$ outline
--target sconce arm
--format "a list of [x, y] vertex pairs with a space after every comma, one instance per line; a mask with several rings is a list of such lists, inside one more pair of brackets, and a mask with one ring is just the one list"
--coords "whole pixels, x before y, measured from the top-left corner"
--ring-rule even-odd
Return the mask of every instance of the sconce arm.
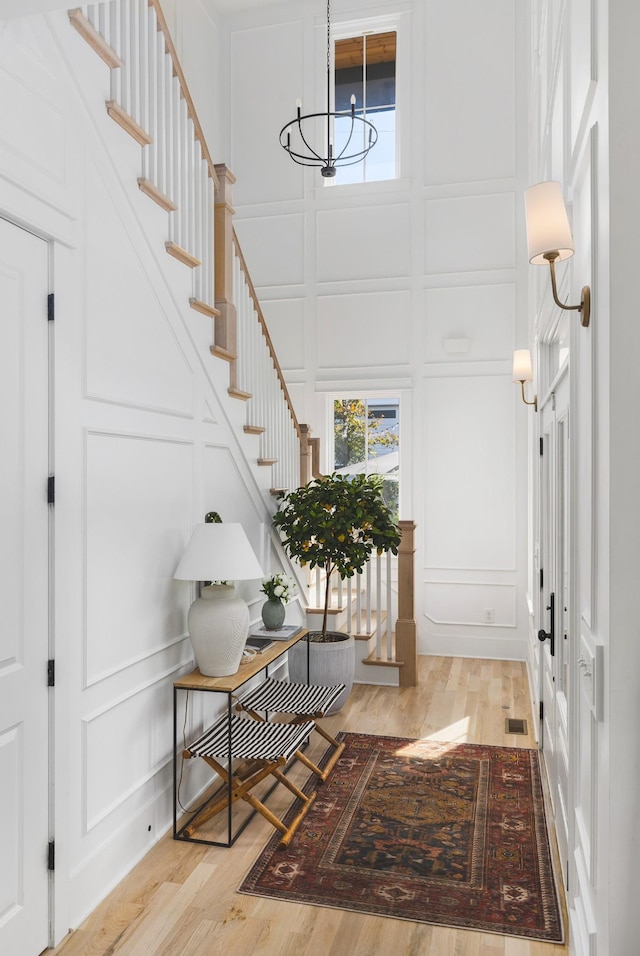
[[555, 251], [544, 253], [544, 258], [549, 262], [553, 299], [557, 306], [564, 310], [578, 310], [581, 314], [581, 323], [583, 327], [588, 327], [590, 319], [590, 290], [589, 286], [583, 287], [581, 301], [579, 305], [566, 305], [559, 300], [557, 292], [557, 286], [555, 268], [555, 261], [558, 257], [559, 253]]
[[537, 395], [534, 395], [534, 399], [532, 401], [528, 401], [525, 396], [525, 381], [520, 379], [522, 398], [523, 402], [527, 405], [533, 405], [536, 413], [538, 409], [537, 404]]

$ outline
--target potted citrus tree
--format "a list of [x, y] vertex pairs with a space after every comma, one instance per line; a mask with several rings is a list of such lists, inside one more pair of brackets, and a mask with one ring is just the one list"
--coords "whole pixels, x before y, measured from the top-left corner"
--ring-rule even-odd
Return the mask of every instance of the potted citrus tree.
[[[353, 682], [355, 663], [353, 636], [328, 629], [328, 616], [332, 573], [336, 572], [344, 580], [362, 571], [373, 550], [397, 554], [401, 536], [382, 495], [382, 478], [378, 475], [363, 475], [347, 476], [335, 473], [314, 480], [299, 488], [282, 496], [279, 509], [273, 516], [273, 522], [281, 534], [283, 546], [290, 557], [310, 569], [321, 567], [325, 573], [325, 586], [322, 628], [308, 635], [311, 683], [324, 684], [346, 683], [347, 689], [334, 705], [331, 712], [339, 710], [346, 700]], [[290, 653], [290, 674], [293, 680], [306, 680], [306, 646], [297, 651], [295, 646]]]

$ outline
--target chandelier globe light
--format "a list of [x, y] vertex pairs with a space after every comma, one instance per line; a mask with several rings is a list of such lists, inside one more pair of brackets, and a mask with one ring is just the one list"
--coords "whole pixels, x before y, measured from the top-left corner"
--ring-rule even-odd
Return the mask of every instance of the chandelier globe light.
[[[295, 163], [305, 166], [319, 167], [323, 178], [334, 178], [338, 167], [360, 163], [378, 141], [378, 133], [374, 125], [363, 116], [356, 113], [356, 97], [352, 94], [350, 111], [331, 111], [331, 47], [330, 0], [327, 1], [326, 113], [319, 112], [302, 115], [302, 104], [299, 98], [296, 103], [297, 116], [282, 128], [279, 135], [280, 144]], [[335, 120], [349, 118], [350, 124], [344, 145], [335, 153], [333, 131]], [[322, 137], [318, 137], [316, 126], [321, 122], [323, 129]], [[317, 150], [312, 144], [320, 138], [321, 143]], [[361, 148], [357, 148], [359, 135], [363, 135]]]

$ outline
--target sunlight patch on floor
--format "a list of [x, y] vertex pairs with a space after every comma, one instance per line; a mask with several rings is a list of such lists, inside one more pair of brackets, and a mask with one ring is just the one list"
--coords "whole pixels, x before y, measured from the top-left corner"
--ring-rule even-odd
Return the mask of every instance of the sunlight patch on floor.
[[423, 739], [431, 740], [444, 741], [455, 743], [460, 743], [467, 742], [469, 738], [470, 720], [471, 718], [467, 716], [452, 724], [433, 732]]

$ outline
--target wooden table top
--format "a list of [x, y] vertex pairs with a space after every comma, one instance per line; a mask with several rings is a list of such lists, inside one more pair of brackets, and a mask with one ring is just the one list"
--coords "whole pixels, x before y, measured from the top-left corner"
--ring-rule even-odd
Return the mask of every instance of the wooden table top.
[[302, 627], [289, 641], [275, 641], [273, 646], [258, 654], [251, 660], [240, 664], [239, 670], [235, 674], [222, 677], [211, 677], [203, 675], [198, 668], [174, 681], [174, 687], [181, 689], [218, 691], [232, 693], [240, 686], [260, 672], [308, 634], [308, 629]]

